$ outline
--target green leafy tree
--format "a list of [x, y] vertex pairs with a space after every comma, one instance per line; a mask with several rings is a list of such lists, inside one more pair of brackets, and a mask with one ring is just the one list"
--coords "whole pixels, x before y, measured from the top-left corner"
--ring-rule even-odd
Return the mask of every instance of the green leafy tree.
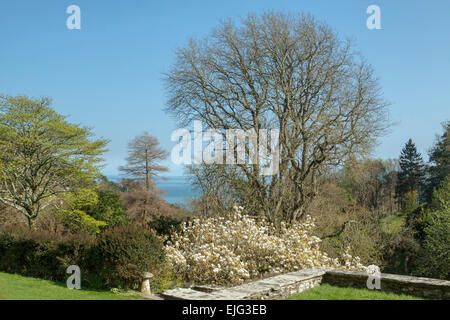
[[[425, 166], [422, 158], [420, 154], [417, 150], [415, 145], [410, 138], [402, 150], [399, 161], [400, 169], [398, 173], [398, 179], [396, 189], [396, 195], [398, 199], [403, 199], [406, 194], [410, 192], [415, 191], [420, 194], [423, 185], [425, 174]], [[403, 203], [401, 207], [404, 207]]]
[[449, 267], [450, 263], [450, 177], [446, 177], [443, 181], [438, 189], [434, 192], [431, 207], [433, 211], [430, 215], [424, 230], [425, 237], [422, 246], [422, 251], [419, 258], [418, 269], [418, 274], [425, 276], [450, 280], [450, 271]]
[[67, 122], [66, 117], [59, 114], [52, 108], [50, 98], [41, 98], [35, 99], [22, 95], [16, 96], [0, 96], [0, 201], [16, 209], [26, 217], [30, 228], [40, 212], [53, 203], [64, 194], [90, 183], [99, 174], [101, 155], [105, 150], [108, 141], [92, 139], [93, 134], [89, 128]]
[[58, 220], [71, 230], [76, 232], [80, 231], [92, 234], [100, 233], [102, 227], [108, 226], [105, 221], [98, 220], [87, 213], [85, 208], [93, 207], [98, 204], [99, 200], [97, 193], [93, 189], [83, 188], [63, 195], [62, 199], [65, 204], [64, 208], [60, 209], [57, 215]]

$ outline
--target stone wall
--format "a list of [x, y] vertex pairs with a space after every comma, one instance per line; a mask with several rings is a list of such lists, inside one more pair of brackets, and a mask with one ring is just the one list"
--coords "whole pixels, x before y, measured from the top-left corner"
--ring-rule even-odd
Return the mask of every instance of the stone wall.
[[312, 268], [276, 276], [241, 285], [233, 287], [215, 290], [211, 287], [195, 286], [191, 288], [179, 288], [166, 291], [160, 295], [166, 299], [193, 300], [254, 300], [281, 299], [317, 286], [321, 284], [323, 276], [327, 270], [320, 268]]
[[[427, 298], [438, 299], [450, 299], [450, 281], [426, 278], [405, 276], [392, 274], [385, 274], [381, 273], [380, 280], [381, 290], [388, 291], [401, 294], [405, 294]], [[326, 272], [323, 277], [322, 283], [328, 283], [332, 285], [347, 287], [363, 288], [367, 288], [366, 284], [368, 277], [367, 273], [362, 272], [335, 269]]]
[[[367, 288], [368, 273], [362, 272], [324, 268], [311, 268], [276, 276], [229, 288], [225, 288], [203, 287], [199, 286], [190, 288], [179, 288], [166, 291], [160, 295], [166, 299], [189, 300], [253, 300], [282, 299], [320, 285], [326, 283], [333, 285], [345, 287]], [[435, 299], [450, 299], [450, 281], [405, 276], [389, 274], [381, 274], [380, 278], [381, 290]]]

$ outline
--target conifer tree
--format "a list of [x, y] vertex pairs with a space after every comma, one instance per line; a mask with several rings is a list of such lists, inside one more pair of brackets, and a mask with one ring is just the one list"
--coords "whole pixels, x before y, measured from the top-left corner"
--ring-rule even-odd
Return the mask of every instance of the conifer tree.
[[399, 161], [400, 169], [398, 173], [398, 179], [396, 189], [396, 194], [398, 199], [402, 199], [408, 192], [416, 191], [420, 195], [422, 191], [424, 182], [425, 174], [425, 165], [421, 155], [417, 150], [415, 145], [410, 138], [402, 150]]

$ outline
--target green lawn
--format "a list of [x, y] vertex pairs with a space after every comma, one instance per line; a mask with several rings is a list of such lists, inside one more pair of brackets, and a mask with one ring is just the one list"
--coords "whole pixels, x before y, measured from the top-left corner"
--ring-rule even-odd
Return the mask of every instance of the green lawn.
[[50, 281], [10, 274], [0, 272], [0, 300], [135, 300], [146, 299], [135, 293], [127, 294], [129, 293], [118, 294], [108, 291], [80, 290], [73, 290], [69, 289], [63, 284], [57, 283]]
[[323, 284], [315, 288], [310, 289], [296, 295], [287, 298], [287, 300], [425, 300], [421, 298], [405, 295], [401, 295], [388, 292], [365, 289], [345, 288], [333, 286], [327, 284]]

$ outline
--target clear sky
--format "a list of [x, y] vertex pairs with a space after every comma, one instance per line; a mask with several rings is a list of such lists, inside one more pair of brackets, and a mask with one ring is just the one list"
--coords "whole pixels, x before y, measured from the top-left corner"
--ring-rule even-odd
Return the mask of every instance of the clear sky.
[[[271, 9], [294, 13], [303, 11], [325, 21], [343, 35], [354, 39], [357, 47], [373, 66], [384, 90], [385, 96], [392, 104], [390, 108], [391, 121], [397, 123], [388, 135], [382, 138], [373, 156], [383, 159], [397, 157], [408, 138], [413, 138], [421, 154], [425, 154], [437, 135], [443, 132], [439, 123], [450, 119], [450, 0], [417, 1], [409, 0], [345, 0], [340, 1], [330, 0], [223, 0], [68, 0], [0, 0], [0, 93], [12, 95], [22, 93], [32, 96], [50, 96], [54, 98], [54, 107], [58, 112], [69, 116], [70, 121], [94, 127], [96, 135], [112, 140], [106, 157], [107, 165], [103, 172], [108, 175], [117, 175], [117, 167], [124, 163], [127, 141], [144, 130], [157, 137], [165, 148], [170, 150], [174, 145], [169, 136], [177, 124], [164, 113], [165, 93], [161, 77], [174, 61], [174, 53], [177, 47], [185, 45], [190, 37], [199, 38], [207, 35], [220, 19], [231, 17], [238, 19], [250, 12], [258, 13]], [[366, 8], [373, 3], [381, 7], [381, 30], [368, 30], [366, 26]], [[66, 29], [66, 8], [73, 3], [81, 8], [81, 30]], [[170, 175], [180, 175], [183, 169], [171, 164], [169, 159]]]

